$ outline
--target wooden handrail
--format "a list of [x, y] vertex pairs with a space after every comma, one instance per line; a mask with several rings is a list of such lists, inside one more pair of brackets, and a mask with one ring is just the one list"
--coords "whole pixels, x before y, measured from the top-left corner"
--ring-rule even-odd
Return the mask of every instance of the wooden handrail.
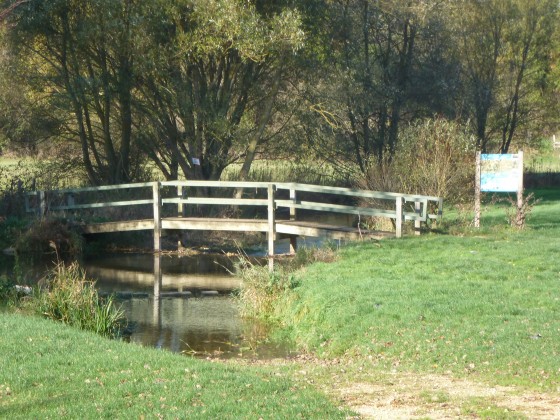
[[[96, 209], [100, 208], [122, 206], [153, 205], [154, 229], [161, 233], [161, 207], [165, 204], [173, 204], [178, 206], [178, 214], [183, 215], [184, 205], [194, 204], [232, 206], [259, 206], [268, 208], [268, 218], [272, 217], [270, 208], [289, 208], [291, 221], [296, 219], [296, 210], [309, 210], [383, 217], [396, 220], [396, 235], [400, 236], [403, 221], [408, 220], [415, 221], [415, 228], [419, 231], [419, 223], [442, 217], [443, 199], [439, 197], [389, 192], [372, 191], [349, 188], [293, 183], [253, 182], [229, 181], [165, 181], [101, 186], [36, 192], [28, 195], [37, 197], [37, 208], [42, 216], [49, 211], [66, 210]], [[75, 195], [86, 192], [102, 192], [141, 188], [152, 189], [151, 198], [102, 202], [76, 203]], [[362, 199], [381, 200], [395, 203], [393, 209], [379, 208], [372, 206], [358, 206], [335, 204], [318, 201], [302, 201], [297, 196], [302, 192], [361, 198]], [[266, 198], [225, 198], [184, 196], [185, 188], [239, 188], [266, 191]], [[47, 206], [49, 197], [68, 194], [65, 204]], [[173, 197], [165, 197], [164, 188], [175, 187], [177, 192]], [[429, 213], [429, 202], [437, 204], [437, 213]], [[414, 211], [405, 211], [404, 203], [414, 203]], [[278, 198], [278, 191], [288, 191], [289, 198]], [[159, 250], [159, 240], [154, 239], [154, 248]], [[26, 207], [30, 212], [35, 210], [26, 201]]]
[[[276, 206], [291, 209], [291, 218], [295, 217], [294, 209], [307, 210], [313, 210], [393, 218], [397, 218], [396, 207], [394, 211], [363, 206], [353, 206], [335, 205], [319, 202], [297, 200], [297, 192], [305, 192], [392, 201], [400, 197], [406, 202], [421, 203], [421, 212], [404, 212], [405, 220], [419, 220], [424, 221], [441, 217], [443, 200], [439, 197], [388, 192], [382, 192], [307, 184], [227, 181], [166, 181], [158, 184], [159, 188], [172, 186], [181, 188], [190, 187], [266, 189], [272, 184], [276, 190], [287, 190], [291, 193], [289, 200], [281, 199], [275, 199]], [[267, 199], [195, 197], [185, 197], [177, 196], [172, 198], [161, 197], [162, 204], [199, 204], [233, 206], [267, 206]], [[63, 205], [46, 207], [46, 194], [42, 191], [28, 194], [30, 196], [42, 196], [39, 201], [45, 211], [92, 209], [108, 207], [144, 205], [153, 203], [153, 199], [147, 199], [85, 203], [76, 203], [72, 201]], [[138, 183], [79, 188], [48, 191], [48, 195], [67, 194], [78, 194], [84, 192], [111, 191], [122, 189], [143, 188], [152, 187], [154, 182], [148, 183]], [[437, 214], [428, 214], [428, 202], [433, 202], [437, 204], [438, 210]], [[34, 208], [28, 207], [28, 211], [32, 212]]]

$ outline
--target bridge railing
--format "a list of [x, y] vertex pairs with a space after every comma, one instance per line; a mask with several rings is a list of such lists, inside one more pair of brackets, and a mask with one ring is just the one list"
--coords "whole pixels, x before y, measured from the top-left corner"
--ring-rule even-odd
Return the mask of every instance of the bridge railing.
[[[42, 215], [55, 211], [71, 211], [129, 206], [151, 205], [154, 230], [161, 230], [162, 206], [166, 205], [177, 205], [177, 216], [184, 216], [186, 207], [192, 205], [247, 206], [267, 208], [267, 218], [272, 232], [276, 208], [288, 208], [290, 220], [296, 220], [298, 210], [306, 210], [352, 214], [366, 217], [370, 216], [388, 218], [394, 220], [396, 237], [401, 237], [403, 222], [413, 220], [418, 233], [422, 223], [432, 219], [440, 218], [442, 214], [443, 199], [439, 197], [374, 191], [346, 188], [294, 183], [287, 183], [220, 181], [167, 181], [161, 182], [138, 183], [48, 191], [39, 191], [29, 194], [26, 201], [27, 210]], [[139, 191], [145, 189], [143, 198], [118, 199], [119, 191]], [[220, 194], [201, 195], [193, 192], [202, 188], [210, 191], [227, 190], [223, 197], [216, 197]], [[357, 205], [332, 203], [338, 197], [345, 197], [345, 200], [358, 201]], [[239, 198], [232, 197], [231, 189], [244, 190], [246, 194], [238, 194]], [[142, 230], [147, 225], [139, 225]], [[112, 194], [103, 196], [107, 191]]]
[[[187, 189], [198, 188], [227, 188], [243, 189], [252, 191], [261, 189], [265, 191], [272, 185], [274, 197], [274, 208], [288, 208], [290, 213], [290, 219], [296, 220], [297, 210], [307, 210], [351, 214], [362, 216], [384, 217], [395, 220], [397, 236], [401, 237], [402, 221], [415, 221], [415, 227], [419, 229], [421, 223], [433, 219], [439, 219], [443, 211], [443, 198], [431, 196], [374, 191], [346, 188], [294, 183], [240, 182], [200, 181], [169, 181], [162, 182], [162, 186], [172, 186], [177, 187], [177, 197], [163, 199], [162, 203], [173, 203], [180, 206], [194, 204], [203, 205], [241, 206], [245, 205], [258, 206], [268, 206], [270, 197], [256, 198], [224, 198], [189, 196]], [[359, 200], [366, 205], [345, 205], [332, 203], [332, 197], [341, 196]], [[301, 200], [302, 193], [311, 193], [316, 200]], [[280, 195], [281, 190], [287, 192], [284, 196]], [[180, 207], [179, 213], [183, 212]]]

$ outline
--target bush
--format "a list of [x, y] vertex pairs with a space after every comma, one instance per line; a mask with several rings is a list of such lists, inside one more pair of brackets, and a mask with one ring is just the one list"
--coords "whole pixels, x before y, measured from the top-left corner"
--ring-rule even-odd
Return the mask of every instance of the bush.
[[51, 252], [55, 252], [60, 256], [76, 256], [81, 254], [83, 242], [81, 235], [74, 231], [65, 221], [50, 219], [45, 219], [36, 222], [25, 232], [18, 238], [15, 245], [16, 253], [21, 254], [31, 253], [32, 254], [42, 254]]
[[0, 274], [0, 305], [5, 305], [10, 303], [17, 299], [17, 292], [15, 288], [15, 284], [8, 278]]
[[49, 272], [44, 280], [46, 287], [37, 291], [31, 302], [32, 307], [41, 315], [54, 320], [60, 321], [66, 324], [106, 336], [115, 337], [120, 333], [124, 320], [124, 313], [121, 309], [116, 307], [112, 296], [102, 300], [99, 296], [93, 282], [86, 279], [85, 272], [75, 262], [67, 266], [60, 263]]
[[456, 203], [472, 197], [474, 189], [475, 157], [475, 143], [467, 128], [455, 122], [440, 118], [419, 121], [404, 128], [399, 136], [399, 141], [393, 155], [387, 157], [376, 166], [370, 169], [359, 185], [363, 188], [382, 191], [391, 191], [404, 193], [437, 196]]
[[24, 219], [15, 217], [11, 217], [5, 218], [0, 217], [0, 249], [8, 248], [14, 246], [17, 239], [26, 229], [28, 225], [28, 221]]

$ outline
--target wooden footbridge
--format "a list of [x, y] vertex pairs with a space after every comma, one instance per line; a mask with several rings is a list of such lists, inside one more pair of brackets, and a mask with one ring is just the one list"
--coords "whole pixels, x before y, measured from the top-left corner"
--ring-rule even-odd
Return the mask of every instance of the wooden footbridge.
[[[70, 217], [88, 220], [82, 224], [84, 234], [145, 230], [153, 231], [153, 247], [156, 252], [161, 250], [162, 232], [171, 230], [188, 231], [198, 230], [215, 231], [264, 232], [268, 238], [268, 253], [271, 263], [275, 254], [275, 239], [283, 237], [290, 237], [291, 249], [295, 250], [297, 236], [305, 236], [352, 240], [371, 238], [402, 237], [404, 222], [414, 222], [415, 231], [419, 234], [422, 223], [441, 217], [443, 200], [438, 197], [373, 191], [293, 183], [194, 181], [168, 181], [163, 182], [137, 183], [62, 190], [38, 191], [28, 194], [26, 204], [27, 210], [43, 216], [53, 212], [63, 212]], [[333, 225], [297, 218], [300, 211], [344, 213], [354, 215], [359, 219], [356, 227]], [[224, 206], [238, 209], [240, 214], [239, 206], [250, 206], [256, 209], [251, 218], [204, 217], [204, 210], [211, 206]], [[390, 219], [395, 229], [384, 231], [365, 229], [361, 223], [370, 217]], [[142, 211], [117, 212], [114, 208], [139, 207]], [[243, 191], [242, 198], [233, 198], [232, 190]], [[116, 215], [120, 220], [106, 220]], [[136, 215], [132, 220], [122, 216]], [[96, 214], [102, 208], [103, 215]]]

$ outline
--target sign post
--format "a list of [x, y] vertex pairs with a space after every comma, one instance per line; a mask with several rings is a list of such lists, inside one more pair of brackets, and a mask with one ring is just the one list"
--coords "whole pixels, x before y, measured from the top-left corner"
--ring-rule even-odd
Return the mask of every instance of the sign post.
[[523, 207], [523, 152], [520, 151], [516, 154], [482, 154], [477, 151], [476, 162], [475, 199], [475, 215], [474, 224], [476, 228], [480, 227], [480, 200], [481, 192], [517, 192], [517, 213]]

